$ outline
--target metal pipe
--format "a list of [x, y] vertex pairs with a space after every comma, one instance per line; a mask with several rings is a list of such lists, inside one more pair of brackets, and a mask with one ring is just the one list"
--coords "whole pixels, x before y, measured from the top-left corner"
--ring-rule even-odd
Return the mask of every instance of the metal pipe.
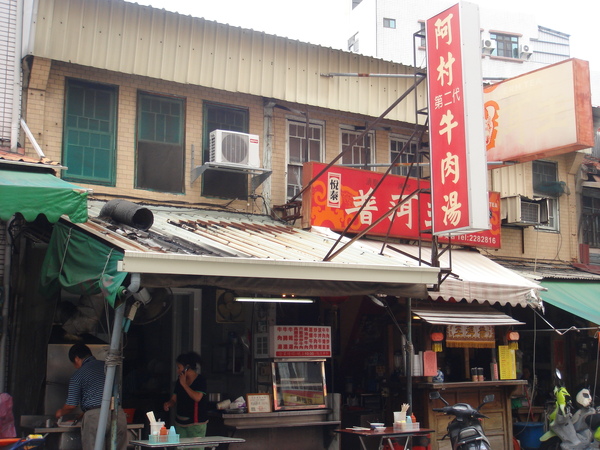
[[[108, 357], [102, 402], [95, 443], [94, 450], [104, 450], [104, 445], [105, 435], [104, 431], [108, 422], [108, 416], [110, 412], [110, 406], [113, 389], [116, 370], [121, 361], [121, 349], [120, 349], [123, 326], [125, 305], [125, 300], [115, 310], [113, 329]], [[132, 294], [139, 290], [141, 277], [139, 273], [135, 273], [131, 275], [131, 281], [126, 290], [127, 295]], [[114, 407], [117, 414], [119, 405], [115, 404]], [[115, 447], [117, 442], [113, 441], [111, 446]], [[116, 434], [111, 434], [116, 440]]]
[[11, 125], [11, 129], [10, 146], [11, 152], [17, 152], [21, 111], [21, 95], [22, 91], [21, 74], [21, 60], [23, 35], [23, 1], [17, 1], [15, 39], [14, 60], [13, 75]]
[[[321, 76], [328, 77], [342, 76], [355, 77], [372, 77], [393, 78], [414, 78], [415, 74], [381, 74], [359, 73], [321, 73]], [[418, 73], [416, 75], [424, 77], [427, 75]]]
[[411, 413], [414, 413], [414, 410], [412, 402], [412, 377], [413, 355], [412, 332], [412, 304], [411, 306], [412, 299], [407, 297], [406, 302], [407, 331], [406, 335], [407, 337], [406, 350], [406, 388], [407, 402], [410, 406], [411, 410], [410, 409]]
[[[105, 430], [107, 426], [114, 381], [116, 370], [116, 365], [111, 362], [106, 368], [106, 372], [105, 379], [102, 402], [95, 443], [94, 450], [104, 450]], [[124, 302], [115, 309], [113, 332], [109, 352], [107, 359], [111, 358], [120, 353], [120, 345], [122, 333], [122, 328], [124, 316], [125, 304]], [[116, 411], [119, 405], [114, 405]]]
[[25, 121], [21, 118], [20, 120], [21, 126], [22, 128], [36, 152], [40, 158], [44, 158], [45, 156], [44, 152], [43, 151], [39, 145], [36, 140]]

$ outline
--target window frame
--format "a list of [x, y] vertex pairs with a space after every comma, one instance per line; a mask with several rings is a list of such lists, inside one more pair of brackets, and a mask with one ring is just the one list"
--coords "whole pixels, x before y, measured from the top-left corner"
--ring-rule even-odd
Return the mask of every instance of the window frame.
[[[520, 39], [519, 35], [490, 31], [490, 39], [495, 41], [496, 43], [495, 55], [493, 56], [499, 57], [515, 59], [519, 59], [519, 43]], [[510, 50], [506, 48], [510, 46]]]
[[419, 26], [419, 32], [418, 32], [422, 37], [419, 38], [420, 42], [419, 44], [419, 48], [424, 49], [426, 48], [426, 24], [423, 20], [418, 22]]
[[[69, 173], [69, 169], [64, 170], [62, 174], [62, 178], [69, 181], [108, 186], [116, 186], [116, 178], [117, 148], [118, 126], [118, 97], [119, 91], [116, 85], [94, 82], [86, 80], [67, 77], [65, 80], [65, 89], [63, 115], [63, 133], [61, 155], [61, 159], [67, 167], [71, 167], [71, 171], [73, 171], [73, 165], [70, 161], [73, 156], [74, 151], [69, 152], [69, 135], [72, 129], [69, 125], [70, 120], [68, 116], [69, 114], [70, 100], [72, 93], [71, 89], [76, 87], [106, 92], [110, 97], [109, 104], [109, 132], [107, 132], [110, 147], [109, 152], [110, 154], [107, 159], [108, 175], [104, 177], [92, 176], [86, 176], [81, 173], [77, 174]], [[98, 165], [96, 155], [91, 156], [93, 161], [92, 166]], [[82, 152], [82, 161], [87, 155]], [[86, 128], [88, 134], [94, 131]], [[79, 127], [72, 130], [77, 130], [82, 131]], [[89, 124], [90, 118], [86, 118]], [[85, 166], [85, 162], [82, 162], [82, 166]]]
[[[185, 194], [185, 136], [186, 114], [186, 98], [142, 90], [138, 90], [137, 94], [136, 115], [135, 158], [135, 169], [134, 188], [136, 189], [173, 194]], [[179, 128], [178, 132], [179, 138], [177, 143], [167, 141], [167, 132], [163, 135], [166, 139], [160, 140], [147, 139], [142, 135], [146, 133], [142, 128], [145, 122], [144, 116], [151, 112], [143, 109], [142, 104], [147, 99], [153, 99], [164, 103], [179, 104]], [[181, 162], [180, 167], [177, 168], [180, 179], [179, 187], [171, 190], [157, 184], [155, 182], [167, 179], [165, 169], [165, 162], [173, 163], [172, 157], [161, 155], [160, 161], [155, 161], [156, 169], [156, 174], [143, 184], [140, 180], [143, 162], [142, 157], [149, 157], [140, 153], [149, 153], [156, 151], [163, 153], [171, 149], [180, 152]], [[167, 122], [168, 115], [162, 111], [154, 113], [156, 118], [165, 116], [164, 131], [171, 129]], [[160, 133], [159, 127], [154, 127], [155, 138]], [[143, 167], [145, 173], [148, 167]], [[148, 148], [140, 148], [140, 144], [144, 147]]]
[[386, 28], [392, 29], [396, 29], [397, 22], [396, 19], [383, 17], [383, 27]]
[[[409, 167], [399, 166], [401, 167], [392, 167], [391, 174], [399, 176], [405, 176], [409, 175], [411, 177], [418, 178], [422, 177], [422, 172], [420, 166], [416, 165], [419, 163], [418, 158], [418, 144], [413, 140], [410, 144], [408, 149], [400, 157], [399, 163], [410, 163], [413, 158], [415, 159], [415, 164], [409, 172]], [[393, 142], [400, 143], [403, 145], [410, 140], [408, 136], [397, 134], [390, 134], [388, 141], [389, 147], [389, 160], [390, 164], [395, 159], [395, 154], [399, 153], [402, 147], [398, 147], [395, 151], [392, 147]]]
[[[558, 182], [558, 163], [555, 161], [536, 160], [532, 162], [532, 182], [534, 199], [539, 199], [543, 198], [547, 200], [548, 206], [548, 223], [537, 225], [536, 228], [542, 231], [559, 232], [560, 230], [560, 218], [559, 197], [550, 196], [544, 193], [536, 192], [536, 181], [546, 181]], [[550, 177], [546, 174], [545, 176], [540, 170], [536, 171], [536, 166], [549, 168], [551, 165], [554, 169], [554, 176]], [[536, 180], [536, 172], [538, 173], [538, 177], [542, 179]]]
[[349, 52], [358, 53], [359, 51], [359, 40], [358, 36], [359, 32], [357, 32], [351, 36], [348, 40], [347, 47]]
[[[582, 242], [588, 245], [592, 248], [600, 248], [600, 189], [589, 187], [582, 187], [582, 201], [581, 206], [583, 227], [581, 232]], [[589, 227], [584, 226], [589, 224]]]
[[[318, 128], [320, 131], [320, 140], [318, 141], [320, 145], [319, 154], [319, 161], [310, 159], [310, 150], [308, 155], [301, 155], [301, 162], [292, 162], [290, 153], [291, 147], [290, 125], [303, 126], [306, 131], [306, 121], [301, 118], [289, 116], [291, 117], [286, 117], [286, 172], [285, 176], [286, 180], [286, 197], [288, 200], [294, 197], [303, 188], [302, 184], [298, 185], [290, 183], [290, 167], [300, 167], [300, 171], [301, 173], [304, 162], [323, 162], [325, 155], [325, 122], [317, 120], [309, 120], [309, 129]], [[290, 196], [290, 187], [295, 186], [294, 194]], [[306, 133], [304, 138], [300, 138], [303, 144], [306, 140]], [[313, 143], [316, 140], [312, 139]]]
[[[344, 149], [344, 133], [356, 136], [362, 134], [360, 131], [356, 131], [354, 126], [347, 126], [341, 125], [339, 132], [340, 154]], [[369, 138], [370, 142], [369, 149], [369, 161], [365, 162], [368, 164], [374, 164], [376, 161], [375, 135], [374, 131], [371, 131], [365, 135], [364, 138]], [[365, 164], [361, 161], [355, 163], [353, 158], [351, 162], [345, 162], [346, 155], [339, 160], [339, 164], [343, 165], [348, 164]], [[369, 167], [368, 170], [374, 170], [374, 167]], [[363, 144], [361, 147], [365, 147]]]

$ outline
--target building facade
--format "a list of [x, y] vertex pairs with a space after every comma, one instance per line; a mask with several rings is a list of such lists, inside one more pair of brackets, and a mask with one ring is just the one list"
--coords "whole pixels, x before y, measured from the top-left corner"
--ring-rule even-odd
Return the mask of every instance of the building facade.
[[[362, 0], [353, 4], [349, 20], [348, 50], [354, 52], [417, 67], [424, 67], [426, 59], [424, 30], [425, 20], [450, 7], [455, 2], [438, 0], [425, 3], [414, 0], [399, 2], [391, 0], [380, 1], [372, 0]], [[537, 24], [534, 16], [517, 11], [496, 10], [492, 8], [480, 7], [480, 17], [482, 52], [482, 69], [484, 80], [499, 80], [513, 77], [552, 64], [562, 61], [570, 57], [569, 35]]]
[[[426, 107], [425, 84], [416, 85], [412, 58], [403, 64], [371, 56], [330, 49], [117, 0], [34, 0], [26, 3], [24, 22], [32, 24], [24, 39], [22, 116], [32, 133], [32, 139], [19, 139], [27, 157], [35, 158], [34, 140], [49, 159], [62, 162], [61, 178], [93, 191], [94, 200], [104, 201], [121, 198], [145, 205], [204, 209], [241, 215], [244, 226], [254, 225], [247, 216], [271, 214], [281, 220], [291, 199], [298, 199], [303, 187], [303, 162], [332, 162], [342, 151], [352, 146], [339, 162], [383, 171], [424, 119], [416, 112]], [[490, 171], [490, 188], [507, 198], [517, 195], [548, 200], [548, 219], [523, 224], [505, 220], [500, 250], [480, 250], [490, 256], [539, 261], [579, 261], [578, 213], [580, 206], [575, 195], [582, 155], [571, 153]], [[566, 36], [535, 26], [523, 30], [511, 56], [483, 55], [483, 61], [512, 68], [488, 72], [495, 79], [514, 76], [513, 70], [538, 67], [565, 56], [555, 48], [546, 51], [553, 57], [544, 61], [541, 41], [556, 39], [556, 48], [564, 48]], [[183, 320], [193, 316], [203, 298], [202, 308], [220, 298], [215, 291], [194, 289], [176, 293], [181, 298], [168, 328], [153, 331], [170, 339], [169, 357], [198, 337], [185, 326], [185, 338], [176, 333]], [[245, 354], [243, 348], [232, 344], [231, 326], [220, 327], [212, 346], [226, 355]], [[235, 138], [237, 132], [246, 136], [247, 160], [228, 155], [225, 137]], [[228, 376], [215, 375], [211, 380], [220, 392], [240, 384], [235, 361]], [[154, 250], [155, 241], [130, 230], [123, 235], [135, 235], [136, 245]], [[154, 365], [159, 376], [169, 381], [168, 359]], [[107, 233], [108, 224], [89, 221], [87, 232]], [[499, 27], [485, 29], [497, 38], [517, 35]], [[399, 76], [383, 78], [353, 77], [353, 73], [387, 73]], [[550, 193], [537, 188], [549, 181], [566, 188]], [[31, 287], [22, 282], [20, 297], [36, 299]], [[406, 164], [421, 148], [411, 146], [401, 156]], [[29, 245], [39, 267], [43, 246]], [[31, 411], [38, 398], [30, 395], [22, 408]], [[412, 34], [397, 39], [412, 50]], [[351, 305], [351, 317], [361, 319], [362, 309]], [[522, 47], [540, 43], [539, 56]], [[19, 384], [18, 364], [14, 364], [13, 387]], [[405, 98], [383, 118], [381, 114], [400, 98]], [[353, 328], [347, 324], [341, 335], [351, 337]], [[397, 175], [407, 175], [406, 167], [396, 167]], [[221, 164], [224, 158], [233, 158], [234, 165]], [[227, 360], [213, 364], [227, 367]], [[359, 33], [358, 46], [365, 41]], [[355, 10], [369, 4], [365, 0]], [[378, 125], [365, 132], [376, 120]]]

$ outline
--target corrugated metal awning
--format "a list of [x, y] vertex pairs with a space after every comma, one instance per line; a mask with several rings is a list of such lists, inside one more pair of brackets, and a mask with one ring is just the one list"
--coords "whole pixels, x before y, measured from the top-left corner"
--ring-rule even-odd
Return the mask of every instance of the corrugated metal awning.
[[93, 219], [76, 226], [124, 252], [118, 267], [120, 271], [142, 274], [142, 284], [147, 287], [209, 285], [240, 291], [267, 294], [295, 293], [316, 296], [383, 294], [417, 298], [427, 298], [427, 285], [435, 283], [440, 269], [417, 265], [415, 261], [404, 261], [379, 254], [374, 250], [357, 244], [350, 246], [333, 261], [322, 261], [335, 240], [323, 230], [304, 230], [283, 224], [267, 216], [254, 216], [246, 214], [173, 207], [145, 205], [153, 214], [153, 224], [149, 230], [143, 231], [102, 218], [96, 218], [105, 202], [91, 201], [89, 214]]
[[493, 326], [506, 325], [522, 325], [523, 323], [515, 319], [486, 305], [469, 305], [453, 304], [452, 306], [436, 304], [431, 307], [421, 307], [417, 306], [412, 309], [413, 314], [417, 316], [426, 322], [435, 325], [489, 325]]

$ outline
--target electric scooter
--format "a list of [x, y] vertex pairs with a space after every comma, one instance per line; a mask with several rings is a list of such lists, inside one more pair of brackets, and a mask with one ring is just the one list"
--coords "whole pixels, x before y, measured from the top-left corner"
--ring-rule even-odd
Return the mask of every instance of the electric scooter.
[[454, 417], [449, 423], [447, 427], [447, 433], [442, 440], [449, 436], [453, 450], [491, 450], [490, 442], [485, 435], [482, 426], [480, 419], [489, 418], [478, 411], [486, 404], [494, 401], [494, 395], [486, 395], [481, 405], [476, 409], [466, 403], [458, 403], [451, 406], [441, 395], [438, 391], [430, 392], [429, 398], [432, 400], [437, 399], [441, 400], [447, 405], [442, 408], [433, 408], [433, 411], [440, 412]]
[[588, 388], [581, 389], [576, 396], [576, 401], [579, 407], [576, 411], [569, 393], [564, 384], [560, 370], [556, 369], [555, 373], [557, 382], [554, 391], [555, 402], [552, 410], [548, 416], [548, 431], [540, 437], [541, 444], [539, 449], [548, 450], [583, 450], [600, 448], [600, 415], [591, 405], [591, 396]]

